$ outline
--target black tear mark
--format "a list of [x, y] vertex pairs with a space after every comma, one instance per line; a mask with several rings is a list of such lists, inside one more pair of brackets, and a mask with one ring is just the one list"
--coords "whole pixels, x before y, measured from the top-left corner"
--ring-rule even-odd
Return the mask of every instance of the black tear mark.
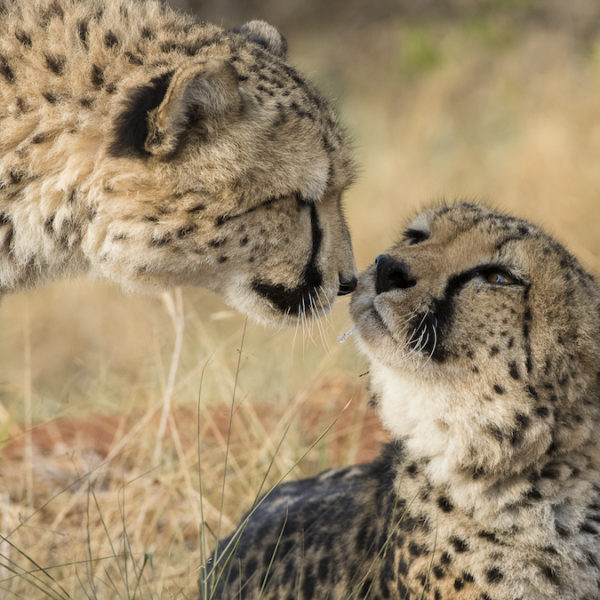
[[173, 72], [169, 71], [151, 80], [149, 85], [139, 86], [133, 89], [124, 105], [124, 109], [116, 118], [113, 131], [113, 140], [109, 147], [109, 154], [114, 157], [132, 157], [145, 158], [151, 155], [145, 150], [144, 146], [148, 133], [148, 127], [147, 118], [148, 112], [157, 107], [163, 99], [168, 88]]
[[318, 213], [315, 205], [310, 203], [310, 209], [312, 244], [311, 254], [308, 262], [303, 270], [300, 284], [292, 289], [288, 289], [282, 284], [271, 284], [255, 280], [252, 284], [252, 289], [257, 293], [273, 303], [280, 311], [295, 315], [311, 307], [311, 293], [321, 285], [323, 280], [322, 274], [317, 265], [318, 255], [322, 242], [323, 235], [319, 223]]

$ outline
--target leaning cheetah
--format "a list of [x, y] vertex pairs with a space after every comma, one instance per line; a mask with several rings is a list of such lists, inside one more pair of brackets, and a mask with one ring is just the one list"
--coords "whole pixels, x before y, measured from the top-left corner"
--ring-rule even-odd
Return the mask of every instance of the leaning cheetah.
[[412, 221], [401, 240], [362, 274], [350, 308], [359, 332], [359, 345], [369, 358], [373, 401], [393, 440], [374, 463], [327, 471], [314, 478], [282, 485], [262, 498], [228, 539], [220, 541], [201, 582], [202, 598], [367, 598], [485, 600], [590, 600], [600, 598], [600, 291], [593, 279], [563, 247], [530, 223], [471, 204], [458, 204], [429, 210]]
[[0, 295], [60, 277], [89, 273], [112, 280], [133, 291], [183, 285], [200, 285], [222, 294], [229, 303], [264, 323], [296, 318], [299, 314], [321, 314], [338, 294], [353, 291], [356, 281], [350, 238], [342, 213], [341, 196], [353, 177], [352, 161], [334, 112], [309, 83], [286, 63], [286, 41], [271, 25], [255, 20], [231, 32], [176, 13], [160, 2], [129, 0], [0, 0]]

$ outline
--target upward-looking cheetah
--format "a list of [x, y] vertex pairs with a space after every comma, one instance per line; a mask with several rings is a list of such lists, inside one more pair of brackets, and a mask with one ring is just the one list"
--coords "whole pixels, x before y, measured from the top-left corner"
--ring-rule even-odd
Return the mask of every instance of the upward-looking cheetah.
[[230, 304], [262, 321], [277, 321], [303, 313], [321, 313], [339, 293], [353, 291], [356, 281], [350, 238], [341, 209], [341, 194], [352, 178], [352, 163], [336, 116], [319, 94], [285, 61], [286, 41], [271, 25], [255, 20], [231, 32], [173, 12], [163, 2], [127, 0], [0, 0], [0, 295], [56, 277], [90, 272], [132, 289], [161, 288], [183, 284], [204, 286], [223, 294]]
[[202, 598], [367, 598], [485, 600], [590, 600], [600, 598], [600, 292], [594, 280], [563, 247], [530, 223], [467, 203], [427, 210], [412, 222], [401, 241], [362, 274], [351, 305], [362, 348], [369, 357], [374, 404], [394, 440], [374, 463], [325, 472], [315, 478], [282, 485], [261, 499], [230, 537], [221, 541], [207, 568], [209, 576], [201, 582]]

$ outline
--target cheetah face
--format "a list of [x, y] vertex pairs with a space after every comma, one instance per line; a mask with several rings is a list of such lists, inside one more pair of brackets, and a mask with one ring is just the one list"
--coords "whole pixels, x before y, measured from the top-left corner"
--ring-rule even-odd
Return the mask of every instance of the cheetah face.
[[[400, 437], [410, 436], [420, 451], [446, 453], [450, 447], [463, 464], [479, 470], [486, 460], [497, 467], [501, 457], [507, 458], [516, 469], [541, 453], [563, 449], [588, 437], [591, 424], [585, 420], [585, 404], [594, 395], [600, 355], [600, 296], [595, 282], [565, 249], [531, 224], [475, 205], [459, 204], [425, 211], [410, 224], [401, 240], [362, 274], [350, 308], [359, 332], [359, 345], [372, 361], [372, 382], [385, 424]], [[557, 423], [569, 423], [569, 435], [559, 434]], [[484, 448], [479, 439], [489, 440]]]
[[207, 45], [154, 77], [123, 85], [123, 98], [114, 105], [112, 136], [107, 146], [106, 168], [100, 173], [94, 192], [98, 199], [87, 241], [92, 261], [99, 257], [98, 269], [127, 287], [141, 288], [177, 285], [200, 285], [222, 294], [231, 305], [263, 323], [294, 322], [308, 316], [320, 316], [329, 309], [337, 295], [352, 292], [356, 286], [355, 267], [349, 233], [342, 212], [342, 196], [354, 173], [342, 131], [331, 108], [299, 74], [285, 63], [285, 39], [272, 27], [256, 20], [231, 33], [215, 29], [212, 45]]

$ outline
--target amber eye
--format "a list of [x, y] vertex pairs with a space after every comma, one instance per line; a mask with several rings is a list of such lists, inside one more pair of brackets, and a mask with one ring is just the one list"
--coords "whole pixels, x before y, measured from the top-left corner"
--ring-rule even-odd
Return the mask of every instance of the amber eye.
[[486, 278], [489, 283], [497, 285], [511, 285], [515, 283], [514, 279], [506, 273], [501, 271], [492, 271], [487, 274]]

